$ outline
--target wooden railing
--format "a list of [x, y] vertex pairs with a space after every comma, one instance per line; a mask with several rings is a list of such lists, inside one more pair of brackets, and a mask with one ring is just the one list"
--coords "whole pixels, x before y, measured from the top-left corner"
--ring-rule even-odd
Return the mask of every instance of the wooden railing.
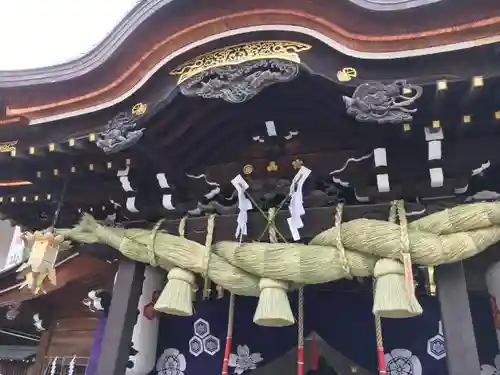
[[[88, 364], [89, 358], [87, 357], [46, 357], [45, 361], [41, 375], [84, 375]], [[75, 359], [73, 373], [70, 372], [70, 366], [73, 359]]]

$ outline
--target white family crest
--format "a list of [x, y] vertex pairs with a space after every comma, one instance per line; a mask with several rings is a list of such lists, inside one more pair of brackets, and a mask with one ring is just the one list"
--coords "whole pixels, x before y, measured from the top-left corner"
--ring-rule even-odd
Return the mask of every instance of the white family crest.
[[422, 375], [422, 366], [420, 361], [418, 357], [412, 354], [412, 352], [406, 349], [393, 349], [390, 353], [386, 353], [384, 357], [386, 365], [386, 371], [387, 375]]
[[438, 324], [438, 333], [427, 341], [427, 353], [436, 360], [440, 360], [446, 357], [445, 343], [443, 334], [442, 323], [441, 319]]
[[210, 326], [209, 322], [204, 319], [199, 318], [193, 325], [194, 334], [189, 341], [189, 351], [193, 356], [197, 357], [204, 352], [212, 356], [220, 351], [220, 339], [210, 333]]
[[260, 353], [251, 353], [249, 347], [246, 345], [237, 345], [237, 354], [231, 353], [230, 355], [228, 365], [235, 368], [233, 372], [239, 375], [248, 370], [256, 369], [258, 363], [264, 360]]
[[494, 366], [488, 364], [484, 365], [481, 365], [481, 375], [500, 375], [500, 354], [499, 354], [495, 356], [494, 362]]
[[162, 354], [159, 358], [157, 362], [156, 369], [159, 375], [184, 375], [184, 371], [186, 370], [186, 360], [184, 354], [180, 353], [178, 349], [172, 348], [167, 348]]

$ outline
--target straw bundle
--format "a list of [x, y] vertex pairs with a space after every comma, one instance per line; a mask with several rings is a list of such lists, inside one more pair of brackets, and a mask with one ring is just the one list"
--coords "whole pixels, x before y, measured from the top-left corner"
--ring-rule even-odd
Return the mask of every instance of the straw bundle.
[[[208, 269], [208, 277], [216, 283], [235, 294], [251, 296], [259, 296], [259, 279], [271, 279], [276, 283], [275, 287], [291, 282], [301, 284], [312, 284], [332, 281], [351, 276], [369, 276], [375, 272], [378, 283], [382, 276], [389, 277], [383, 284], [390, 285], [390, 280], [397, 280], [401, 284], [401, 263], [381, 261], [375, 266], [380, 257], [401, 260], [401, 229], [399, 225], [384, 221], [361, 219], [354, 220], [327, 230], [317, 235], [310, 244], [254, 243], [220, 242], [213, 245], [209, 264], [207, 264], [205, 246], [181, 237], [158, 231], [152, 240], [151, 231], [140, 229], [120, 229], [103, 227], [87, 214], [73, 229], [57, 230], [70, 239], [85, 243], [102, 242], [117, 249], [126, 256], [137, 261], [151, 263], [151, 259], [156, 259], [158, 266], [170, 270], [173, 266], [202, 275]], [[436, 265], [463, 260], [475, 255], [500, 240], [500, 203], [479, 203], [461, 206], [442, 211], [408, 224], [409, 253], [413, 262], [422, 265]], [[170, 281], [182, 279], [184, 283], [191, 284], [192, 279], [174, 269]], [[345, 251], [345, 259], [337, 246], [340, 233]], [[379, 294], [373, 310], [385, 304]], [[176, 307], [173, 301], [167, 311], [175, 313]], [[418, 308], [406, 306], [410, 310], [418, 311]], [[187, 311], [185, 306], [178, 311]]]

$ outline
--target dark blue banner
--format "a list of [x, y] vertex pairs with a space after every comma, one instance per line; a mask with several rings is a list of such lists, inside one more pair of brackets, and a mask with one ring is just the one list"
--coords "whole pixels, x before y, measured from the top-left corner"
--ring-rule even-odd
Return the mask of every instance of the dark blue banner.
[[[306, 361], [306, 372], [310, 366], [311, 345], [315, 345], [320, 357], [319, 373], [336, 374], [355, 373], [359, 375], [377, 374], [376, 344], [371, 293], [330, 291], [316, 287], [305, 289], [305, 319], [304, 326]], [[195, 305], [196, 313], [194, 317], [179, 317], [163, 315], [161, 319], [157, 367], [153, 374], [168, 375], [221, 375], [228, 316], [229, 297], [221, 300], [197, 301]], [[410, 319], [382, 319], [387, 375], [447, 375], [446, 364], [446, 354], [440, 321], [439, 303], [436, 297], [419, 296], [424, 312], [422, 316]], [[296, 367], [297, 326], [270, 328], [259, 326], [252, 322], [257, 302], [257, 298], [236, 297], [233, 340], [229, 362], [229, 374], [276, 374], [282, 371], [288, 372]], [[489, 300], [486, 295], [471, 295], [470, 299], [481, 363], [485, 375], [497, 375], [494, 357], [499, 353]], [[297, 302], [296, 293], [292, 293], [289, 299], [296, 315]]]

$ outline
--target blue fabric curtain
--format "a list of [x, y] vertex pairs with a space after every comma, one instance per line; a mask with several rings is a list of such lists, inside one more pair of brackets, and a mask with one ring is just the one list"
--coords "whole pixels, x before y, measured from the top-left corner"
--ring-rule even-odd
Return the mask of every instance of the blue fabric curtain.
[[[170, 375], [220, 375], [222, 365], [227, 323], [229, 297], [221, 300], [197, 301], [195, 305], [196, 313], [194, 317], [179, 317], [163, 315], [161, 319], [158, 347], [158, 365], [153, 374]], [[305, 336], [314, 331], [333, 348], [360, 366], [377, 374], [374, 321], [372, 313], [372, 294], [365, 292], [339, 292], [311, 287], [306, 289], [305, 318]], [[435, 297], [420, 296], [419, 299], [424, 309], [424, 314], [418, 318], [397, 320], [383, 319], [383, 331], [388, 375], [447, 375], [445, 353], [442, 347], [439, 304]], [[253, 324], [253, 316], [258, 300], [254, 298], [236, 297], [234, 331], [229, 374], [248, 374], [254, 369], [276, 359], [297, 345], [297, 327], [267, 328]], [[489, 299], [486, 295], [471, 295], [470, 299], [481, 363], [493, 364], [498, 350]], [[290, 294], [290, 301], [295, 313], [297, 304], [296, 294]], [[397, 368], [403, 368], [403, 372], [397, 373]]]

